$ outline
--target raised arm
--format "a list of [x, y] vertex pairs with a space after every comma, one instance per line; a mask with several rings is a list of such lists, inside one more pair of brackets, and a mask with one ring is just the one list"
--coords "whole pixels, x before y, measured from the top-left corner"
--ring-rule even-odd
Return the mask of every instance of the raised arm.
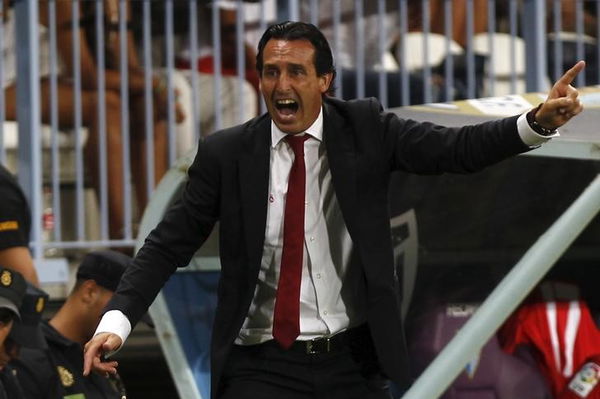
[[560, 78], [555, 83], [549, 93], [547, 98], [535, 115], [535, 119], [542, 127], [553, 130], [559, 128], [584, 109], [580, 100], [578, 99], [579, 93], [577, 89], [571, 85], [576, 76], [585, 68], [585, 61], [579, 61]]

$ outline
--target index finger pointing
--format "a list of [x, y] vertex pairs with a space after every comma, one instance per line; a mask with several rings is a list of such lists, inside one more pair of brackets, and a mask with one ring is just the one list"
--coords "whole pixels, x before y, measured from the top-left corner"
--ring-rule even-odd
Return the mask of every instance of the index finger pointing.
[[581, 60], [581, 61], [577, 62], [574, 66], [564, 73], [564, 75], [557, 82], [565, 85], [568, 85], [572, 83], [576, 76], [584, 69], [585, 65], [585, 61]]
[[101, 354], [101, 349], [102, 343], [97, 341], [91, 341], [85, 346], [84, 351], [84, 368], [83, 373], [86, 377], [91, 371], [94, 358], [99, 358]]

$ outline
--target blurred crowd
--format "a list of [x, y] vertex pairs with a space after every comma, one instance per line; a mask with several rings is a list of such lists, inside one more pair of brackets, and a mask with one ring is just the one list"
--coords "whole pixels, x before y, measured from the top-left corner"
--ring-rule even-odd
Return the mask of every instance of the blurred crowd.
[[[198, 1], [195, 15], [191, 15], [189, 1], [173, 1], [173, 60], [166, 51], [165, 2], [150, 2], [152, 48], [144, 49], [143, 2], [102, 1], [101, 16], [95, 2], [39, 1], [40, 33], [41, 122], [49, 124], [55, 110], [61, 130], [75, 128], [77, 107], [88, 134], [85, 149], [86, 178], [97, 193], [103, 189], [100, 179], [100, 157], [105, 157], [109, 210], [109, 238], [117, 239], [123, 236], [124, 163], [129, 159], [136, 206], [140, 214], [148, 201], [148, 195], [170, 166], [169, 153], [173, 146], [178, 157], [193, 149], [197, 139], [255, 116], [260, 112], [259, 77], [255, 69], [255, 32], [259, 29], [255, 20], [246, 22], [242, 45], [238, 45], [238, 2], [222, 0], [216, 14], [208, 2]], [[125, 254], [109, 250], [88, 252], [79, 264], [74, 285], [63, 305], [47, 321], [42, 318], [49, 296], [42, 290], [29, 249], [31, 217], [26, 198], [12, 174], [0, 164], [0, 398], [61, 398], [82, 393], [88, 397], [123, 398], [126, 390], [118, 375], [82, 377], [83, 344], [89, 340], [103, 309], [131, 259]], [[387, 107], [406, 105], [401, 96], [404, 68], [409, 68], [410, 105], [424, 102], [424, 83], [434, 88], [432, 101], [458, 100], [467, 97], [466, 49], [473, 33], [473, 47], [483, 43], [476, 56], [476, 96], [487, 95], [485, 65], [493, 56], [487, 47], [489, 1], [474, 0], [472, 13], [466, 11], [467, 0], [452, 1], [451, 54], [446, 54], [446, 2], [431, 0], [427, 27], [423, 26], [422, 2], [407, 2], [407, 38], [400, 37], [399, 1], [388, 1], [382, 14], [376, 2], [364, 1], [362, 19], [355, 18], [355, 1], [341, 1], [337, 16], [330, 1], [317, 2], [316, 15], [313, 2], [300, 0], [299, 18], [314, 20], [334, 47], [342, 97], [381, 96], [378, 84], [381, 70], [385, 72]], [[598, 2], [583, 1], [583, 26], [577, 24], [577, 1], [562, 1], [560, 11], [548, 0], [548, 78], [572, 65], [579, 55], [578, 33], [584, 36], [583, 50], [587, 63], [585, 84], [597, 84]], [[12, 1], [3, 0], [4, 54], [3, 82], [6, 120], [17, 120], [17, 86], [15, 23]], [[50, 26], [57, 28], [58, 76], [54, 102], [48, 56]], [[498, 35], [508, 32], [509, 2], [497, 1], [495, 15]], [[431, 33], [431, 46], [440, 50], [426, 66], [416, 49], [423, 41], [423, 29]], [[454, 68], [452, 94], [448, 97], [444, 64], [452, 57]], [[562, 65], [555, 64], [556, 41], [561, 46]], [[151, 51], [151, 73], [143, 60], [144, 51]], [[431, 82], [424, 82], [423, 68], [432, 68]], [[128, 135], [130, 154], [125, 154], [123, 135]], [[72, 80], [76, 70], [80, 70], [80, 88]], [[96, 21], [101, 21], [103, 36], [99, 41]], [[169, 141], [170, 123], [175, 129], [174, 143]], [[171, 61], [176, 68], [172, 76], [166, 69]], [[80, 56], [77, 64], [72, 56], [75, 46]], [[383, 14], [384, 38], [379, 37]], [[561, 26], [555, 26], [556, 15], [560, 15]], [[192, 25], [197, 27], [196, 36], [191, 36]], [[221, 45], [215, 49], [215, 32]]]

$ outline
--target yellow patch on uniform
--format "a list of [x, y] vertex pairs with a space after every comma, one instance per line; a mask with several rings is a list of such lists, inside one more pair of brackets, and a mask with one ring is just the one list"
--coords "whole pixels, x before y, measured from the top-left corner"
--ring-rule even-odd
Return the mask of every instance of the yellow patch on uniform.
[[0, 283], [4, 286], [10, 286], [12, 282], [12, 275], [10, 271], [6, 270], [2, 272], [2, 273], [0, 276]]
[[67, 369], [62, 366], [57, 366], [57, 370], [62, 384], [65, 387], [69, 387], [73, 385], [75, 381], [74, 380], [74, 375]]
[[36, 303], [36, 305], [35, 309], [37, 313], [41, 313], [44, 309], [45, 303], [44, 297], [39, 297]]
[[0, 222], [0, 232], [3, 231], [5, 231], [18, 230], [19, 226], [18, 222], [16, 221], [6, 221], [4, 222]]

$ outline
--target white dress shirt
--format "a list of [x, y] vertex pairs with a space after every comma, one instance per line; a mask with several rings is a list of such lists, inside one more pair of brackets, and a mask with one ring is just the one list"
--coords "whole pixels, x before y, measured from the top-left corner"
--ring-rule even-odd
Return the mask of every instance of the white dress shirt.
[[[305, 235], [302, 279], [300, 297], [300, 339], [309, 339], [319, 336], [334, 334], [365, 321], [364, 295], [365, 291], [360, 267], [349, 267], [353, 259], [351, 242], [333, 190], [327, 157], [323, 140], [323, 114], [322, 109], [317, 119], [306, 132], [312, 137], [305, 142], [306, 187]], [[294, 154], [284, 139], [285, 135], [272, 121], [271, 128], [270, 176], [267, 220], [262, 261], [253, 301], [236, 342], [240, 344], [253, 344], [272, 339], [272, 321], [283, 239], [283, 217], [288, 178]], [[117, 310], [111, 310], [103, 316], [95, 333], [109, 332], [117, 334], [124, 343], [131, 331], [131, 324], [124, 314]], [[527, 146], [534, 148], [559, 135], [545, 136], [539, 135], [528, 125], [525, 112], [517, 119], [517, 127], [520, 138]]]
[[[351, 267], [352, 243], [341, 214], [333, 188], [323, 136], [323, 114], [322, 109], [317, 119], [304, 133], [310, 136], [304, 143], [306, 173], [304, 250], [300, 296], [300, 335], [297, 339], [304, 340], [333, 334], [366, 321], [364, 302], [365, 291], [360, 274], [361, 268]], [[273, 314], [281, 263], [285, 201], [289, 176], [294, 157], [292, 149], [284, 139], [286, 135], [271, 121], [270, 177], [268, 205], [265, 238], [261, 266], [253, 301], [236, 343], [241, 344], [255, 344], [272, 339]]]

